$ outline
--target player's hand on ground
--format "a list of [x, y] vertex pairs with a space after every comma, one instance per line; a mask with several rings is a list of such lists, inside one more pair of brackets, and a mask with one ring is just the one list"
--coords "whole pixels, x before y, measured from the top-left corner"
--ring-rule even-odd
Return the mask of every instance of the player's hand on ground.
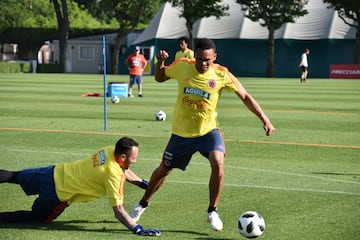
[[138, 235], [141, 236], [159, 236], [163, 233], [161, 231], [156, 228], [152, 228], [144, 229], [141, 225], [137, 225], [133, 230], [133, 233]]
[[139, 232], [138, 235], [143, 236], [159, 236], [161, 235], [161, 231], [155, 228], [147, 228], [149, 229], [145, 229]]

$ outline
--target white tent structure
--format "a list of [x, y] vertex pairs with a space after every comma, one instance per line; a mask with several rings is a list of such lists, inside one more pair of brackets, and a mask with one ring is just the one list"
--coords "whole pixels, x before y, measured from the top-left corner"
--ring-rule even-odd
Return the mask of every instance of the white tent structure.
[[[310, 48], [310, 73], [315, 77], [328, 77], [329, 64], [352, 64], [355, 54], [355, 41], [356, 29], [346, 24], [338, 17], [337, 12], [330, 8], [320, 0], [310, 0], [306, 7], [309, 13], [297, 19], [295, 23], [287, 23], [275, 32], [275, 75], [280, 76], [296, 76], [299, 72], [297, 65], [301, 54], [305, 48]], [[241, 10], [241, 6], [233, 0], [224, 0], [224, 3], [229, 5], [229, 16], [225, 16], [219, 19], [212, 17], [200, 19], [194, 25], [194, 39], [206, 37], [216, 41], [218, 52], [218, 62], [228, 67], [239, 76], [264, 76], [267, 62], [267, 45], [268, 31], [266, 27], [261, 27], [259, 22], [253, 22], [245, 17], [245, 13]], [[180, 36], [188, 35], [185, 25], [185, 19], [179, 17], [180, 11], [169, 3], [165, 3], [147, 27], [132, 44], [150, 47], [156, 50], [161, 48], [168, 50], [170, 54], [174, 54], [178, 47], [177, 40]]]

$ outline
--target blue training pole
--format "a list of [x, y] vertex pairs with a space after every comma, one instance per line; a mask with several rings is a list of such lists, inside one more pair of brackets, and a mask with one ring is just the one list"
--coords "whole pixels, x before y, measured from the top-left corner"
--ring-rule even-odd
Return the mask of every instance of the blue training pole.
[[104, 117], [104, 131], [107, 131], [107, 104], [106, 87], [107, 83], [106, 76], [106, 51], [105, 36], [103, 36], [102, 39], [102, 44], [103, 62], [103, 93]]

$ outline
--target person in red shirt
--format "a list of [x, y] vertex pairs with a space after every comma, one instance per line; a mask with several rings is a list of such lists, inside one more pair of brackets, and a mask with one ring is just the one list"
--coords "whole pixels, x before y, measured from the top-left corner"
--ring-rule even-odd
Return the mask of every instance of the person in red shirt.
[[132, 89], [134, 84], [138, 84], [138, 95], [139, 97], [143, 97], [142, 92], [142, 81], [143, 83], [142, 75], [147, 62], [144, 56], [140, 52], [141, 48], [137, 45], [135, 48], [135, 53], [128, 56], [125, 61], [125, 64], [128, 68], [130, 76], [129, 85], [129, 91], [128, 96], [131, 97], [135, 97], [132, 93]]

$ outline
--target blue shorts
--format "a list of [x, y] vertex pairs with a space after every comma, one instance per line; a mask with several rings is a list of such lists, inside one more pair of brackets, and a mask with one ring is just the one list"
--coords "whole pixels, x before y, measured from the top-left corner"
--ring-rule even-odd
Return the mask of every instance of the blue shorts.
[[55, 188], [54, 177], [54, 166], [49, 166], [49, 167], [26, 169], [19, 172], [17, 179], [24, 192], [28, 195], [40, 195], [35, 200], [32, 207], [32, 211], [37, 218], [41, 221], [47, 223], [51, 222], [58, 216], [59, 216], [68, 205], [67, 203], [61, 202], [57, 196]]
[[130, 86], [135, 85], [133, 84], [138, 84], [138, 85], [142, 84], [142, 75], [130, 75]]
[[187, 138], [181, 137], [177, 135], [172, 134], [167, 146], [164, 152], [162, 159], [162, 166], [169, 168], [177, 168], [185, 170], [191, 159], [192, 155], [196, 152], [200, 152], [204, 157], [208, 158], [210, 151], [219, 151], [225, 153], [225, 145], [221, 133], [219, 129], [215, 129], [206, 134], [206, 135], [194, 138]]

